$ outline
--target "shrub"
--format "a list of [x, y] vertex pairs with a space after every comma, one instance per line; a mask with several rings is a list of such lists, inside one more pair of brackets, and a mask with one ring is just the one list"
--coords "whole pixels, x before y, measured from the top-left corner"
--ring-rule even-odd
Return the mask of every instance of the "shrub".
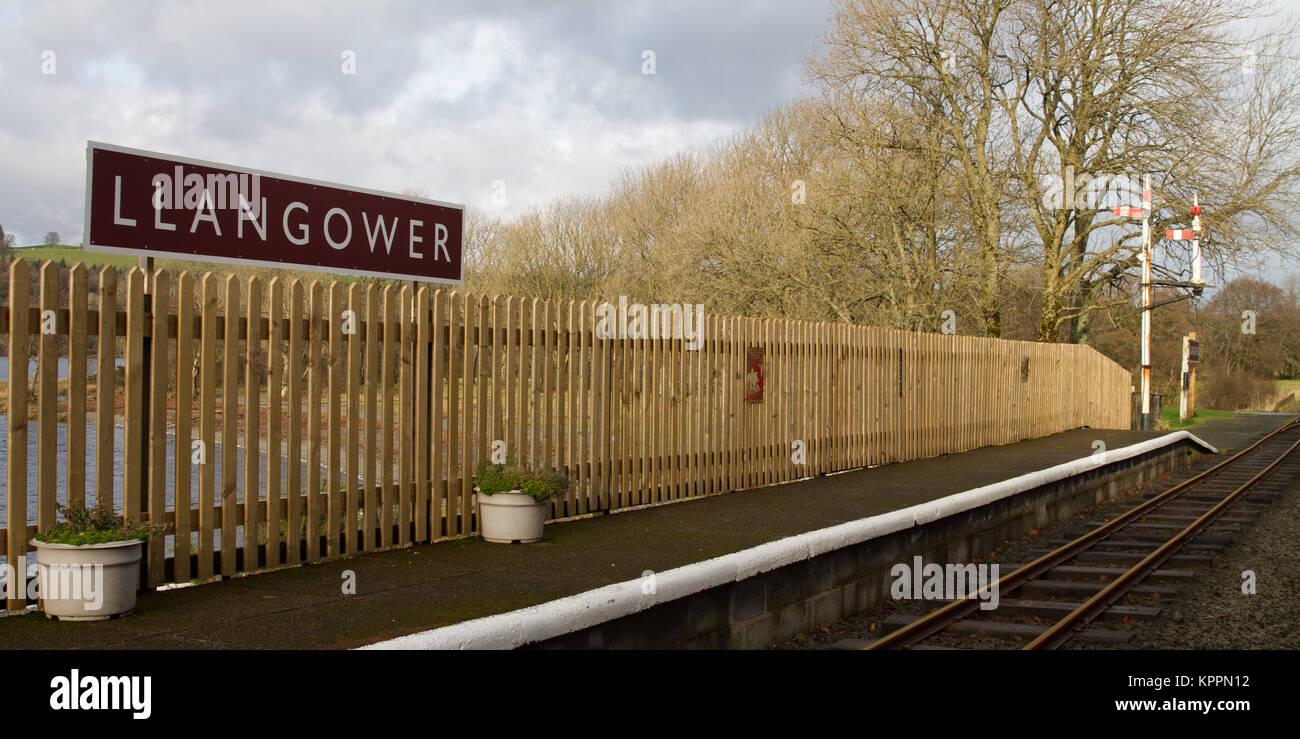
[[535, 472], [523, 468], [513, 461], [508, 460], [502, 464], [485, 461], [478, 466], [474, 479], [479, 492], [489, 496], [500, 492], [519, 491], [532, 497], [539, 502], [566, 491], [570, 482], [563, 476], [551, 471]]
[[41, 542], [74, 545], [101, 544], [136, 539], [144, 540], [153, 535], [164, 533], [168, 528], [163, 524], [148, 525], [144, 524], [130, 525], [125, 523], [106, 500], [101, 500], [91, 509], [80, 503], [69, 506], [57, 505], [59, 511], [65, 516], [65, 520], [57, 522], [35, 536], [36, 540]]
[[1199, 378], [1203, 381], [1198, 389], [1198, 406], [1225, 410], [1270, 409], [1264, 408], [1265, 401], [1275, 392], [1275, 384], [1271, 378], [1261, 377], [1251, 372], [1229, 367], [1212, 367]]

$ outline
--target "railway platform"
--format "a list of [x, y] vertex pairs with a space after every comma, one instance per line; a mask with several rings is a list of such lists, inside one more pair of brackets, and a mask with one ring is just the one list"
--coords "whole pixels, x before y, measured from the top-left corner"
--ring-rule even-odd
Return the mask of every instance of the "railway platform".
[[[672, 593], [656, 592], [655, 576], [727, 557], [736, 558], [817, 531], [834, 530], [1090, 457], [1102, 442], [1107, 450], [1134, 449], [1168, 435], [1161, 432], [1078, 429], [1040, 438], [929, 459], [899, 463], [614, 514], [548, 524], [542, 544], [509, 546], [468, 539], [404, 548], [193, 586], [140, 594], [135, 615], [99, 623], [56, 623], [36, 614], [0, 618], [0, 649], [325, 649], [369, 646], [458, 646], [427, 637], [446, 626], [482, 623], [459, 647], [496, 646], [506, 643], [488, 633], [493, 629], [526, 630], [559, 601], [592, 613], [609, 588], [639, 589], [649, 598], [669, 599]], [[1191, 430], [1209, 444], [1230, 449], [1281, 425], [1288, 416], [1242, 415]], [[659, 608], [660, 618], [682, 619], [705, 618], [699, 603], [676, 610]], [[660, 588], [681, 587], [681, 579], [665, 579]], [[685, 646], [727, 646], [716, 639]], [[745, 597], [739, 584], [727, 598]], [[604, 646], [637, 645], [613, 639]], [[353, 594], [344, 593], [348, 582], [356, 586]], [[515, 632], [515, 645], [528, 642]]]

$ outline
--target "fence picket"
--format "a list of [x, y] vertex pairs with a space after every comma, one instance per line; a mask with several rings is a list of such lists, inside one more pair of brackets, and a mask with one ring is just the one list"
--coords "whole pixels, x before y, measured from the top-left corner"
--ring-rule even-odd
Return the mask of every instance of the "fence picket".
[[283, 389], [283, 312], [284, 292], [283, 281], [278, 277], [273, 277], [268, 284], [267, 378], [266, 383], [267, 407], [267, 464], [265, 554], [267, 567], [277, 567], [281, 561], [280, 551], [282, 538], [283, 509], [281, 484], [283, 451], [282, 447]]
[[[28, 438], [27, 390], [28, 378], [28, 328], [29, 266], [25, 260], [15, 260], [10, 264], [9, 285], [9, 315], [7, 439], [7, 487], [6, 556], [8, 562], [15, 562], [27, 553], [27, 460]], [[17, 589], [7, 589], [6, 610], [26, 609], [26, 599], [17, 597]]]
[[[96, 351], [97, 372], [96, 379], [96, 503], [103, 501], [115, 506], [114, 435], [116, 402], [115, 379], [117, 292], [118, 273], [112, 266], [106, 266], [101, 269], [99, 281], [98, 324]], [[11, 306], [25, 305], [26, 298], [15, 297], [11, 289]], [[15, 264], [26, 263], [19, 260]]]
[[205, 273], [202, 282], [202, 307], [200, 341], [200, 405], [199, 409], [200, 441], [199, 530], [196, 575], [200, 580], [214, 576], [214, 537], [218, 522], [216, 502], [216, 391], [218, 314], [220, 303], [220, 290], [217, 278], [210, 273]]
[[305, 518], [303, 526], [306, 540], [306, 561], [311, 562], [320, 558], [321, 530], [323, 514], [321, 510], [323, 483], [321, 476], [321, 422], [322, 402], [328, 361], [324, 353], [328, 343], [328, 319], [325, 301], [325, 287], [318, 280], [310, 284], [308, 315], [310, 326], [307, 351], [308, 378], [307, 417], [308, 474], [305, 495]]
[[[167, 518], [166, 504], [167, 478], [167, 410], [169, 391], [167, 320], [170, 301], [170, 278], [167, 272], [160, 270], [153, 275], [152, 322], [152, 349], [150, 353], [149, 394], [150, 403], [148, 491], [147, 507], [150, 523], [165, 523]], [[154, 534], [148, 538], [147, 549], [146, 585], [155, 586], [163, 583], [166, 551], [165, 538], [162, 534]]]
[[[237, 276], [229, 275], [226, 280], [222, 361], [223, 365], [222, 398], [222, 481], [219, 495], [221, 511], [221, 575], [227, 578], [235, 573], [237, 561], [237, 508], [238, 402], [238, 336], [241, 293]], [[132, 279], [130, 290], [134, 301], [135, 283]], [[128, 472], [127, 493], [129, 500], [131, 485]], [[128, 336], [130, 332], [130, 306], [128, 312]], [[128, 470], [131, 456], [128, 450]], [[131, 359], [128, 359], [128, 378]], [[130, 384], [128, 380], [128, 398]]]
[[362, 377], [361, 350], [364, 310], [362, 299], [365, 289], [359, 282], [349, 286], [347, 298], [349, 326], [344, 327], [351, 330], [346, 336], [347, 375], [346, 384], [346, 442], [344, 471], [346, 475], [345, 498], [344, 544], [346, 553], [360, 552], [358, 513], [362, 513], [360, 481], [362, 474], [359, 456], [363, 422], [363, 413], [361, 393]]
[[344, 342], [346, 338], [342, 332], [342, 315], [345, 308], [343, 286], [336, 282], [331, 284], [329, 292], [327, 327], [328, 334], [327, 445], [327, 465], [326, 556], [340, 555], [340, 533], [345, 502], [340, 476], [346, 471], [342, 468], [341, 447], [342, 438], [340, 396], [345, 389]]
[[398, 321], [397, 290], [391, 283], [383, 289], [383, 343], [380, 375], [382, 416], [379, 465], [381, 482], [379, 523], [381, 528], [380, 545], [386, 549], [394, 545], [394, 509], [396, 505], [397, 485], [394, 472], [394, 415], [396, 403], [394, 385], [396, 377]]
[[446, 395], [445, 385], [447, 353], [444, 328], [447, 314], [446, 292], [438, 290], [433, 293], [431, 326], [432, 350], [431, 386], [432, 390], [431, 413], [433, 427], [431, 433], [431, 475], [432, 479], [430, 539], [451, 535], [452, 522], [447, 518], [446, 501], [447, 491], [446, 482], [448, 472], [443, 452], [444, 446]]
[[43, 530], [56, 521], [58, 451], [57, 444], [58, 400], [58, 368], [56, 315], [59, 301], [58, 264], [47, 260], [41, 267], [39, 275], [41, 317], [38, 338], [37, 392], [38, 410], [37, 425], [38, 447], [38, 507], [37, 527]]
[[413, 291], [409, 285], [404, 285], [399, 293], [400, 329], [400, 353], [399, 380], [400, 394], [398, 398], [399, 412], [398, 431], [399, 435], [398, 454], [398, 529], [397, 544], [404, 546], [411, 544], [412, 511], [414, 502], [414, 472], [413, 455], [415, 408], [412, 402], [414, 386], [413, 373], [414, 332], [413, 317]]
[[414, 481], [415, 487], [414, 516], [415, 543], [423, 543], [429, 540], [430, 444], [429, 438], [430, 430], [430, 293], [427, 287], [421, 286], [417, 292], [415, 301], [416, 339], [414, 350], [416, 367], [415, 372], [415, 394], [413, 410], [416, 416], [415, 421], [414, 455], [415, 469]]
[[259, 378], [262, 360], [261, 352], [262, 294], [261, 280], [255, 276], [248, 278], [246, 296], [246, 331], [245, 336], [243, 453], [244, 459], [243, 503], [244, 507], [243, 566], [244, 571], [259, 569], [260, 564], [258, 555], [259, 529], [261, 522], [259, 492], [260, 446], [261, 382]]
[[[193, 331], [194, 322], [190, 320], [194, 312], [194, 276], [190, 271], [183, 271], [177, 279], [177, 332], [175, 370], [176, 384], [176, 403], [174, 415], [174, 445], [175, 467], [173, 524], [174, 528], [174, 581], [185, 582], [191, 578], [191, 518], [192, 498], [191, 479], [193, 455], [192, 441], [194, 410], [193, 406], [194, 374]], [[75, 332], [72, 341], [79, 342]], [[69, 428], [74, 426], [70, 417]]]
[[364, 328], [364, 416], [361, 443], [365, 451], [365, 459], [363, 467], [363, 500], [362, 545], [366, 551], [378, 549], [379, 513], [378, 406], [377, 394], [380, 383], [380, 370], [379, 359], [381, 319], [380, 292], [379, 287], [372, 283], [366, 287], [366, 310]]
[[84, 263], [77, 263], [71, 270], [69, 276], [69, 351], [68, 374], [67, 457], [66, 464], [67, 496], [69, 505], [78, 504], [84, 505], [86, 496], [86, 432], [87, 365], [88, 271]]
[[302, 282], [296, 278], [291, 283], [289, 291], [289, 337], [287, 384], [287, 412], [288, 434], [285, 517], [286, 564], [298, 564], [301, 560], [300, 550], [302, 538], [301, 529], [303, 518], [302, 446], [303, 398], [302, 378], [304, 371], [304, 353], [308, 339], [309, 327], [304, 310], [304, 292]]

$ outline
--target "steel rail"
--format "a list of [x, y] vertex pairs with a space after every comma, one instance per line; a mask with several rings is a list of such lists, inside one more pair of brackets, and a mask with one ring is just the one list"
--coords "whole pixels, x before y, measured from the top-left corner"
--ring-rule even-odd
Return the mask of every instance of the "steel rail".
[[1205, 528], [1234, 503], [1263, 479], [1300, 447], [1299, 439], [1266, 467], [1221, 500], [1192, 523], [1101, 590], [1025, 646], [1025, 650], [1053, 649], [1066, 643], [1093, 620], [1125, 595], [1184, 546], [1187, 541]]
[[1136, 519], [1162, 506], [1189, 488], [1232, 465], [1278, 435], [1300, 425], [1299, 416], [1225, 460], [1131, 509], [1115, 519], [1052, 551], [1000, 578], [997, 582], [942, 607], [862, 648], [867, 650], [900, 649], [922, 641], [978, 609], [981, 595], [997, 587], [1000, 596], [1012, 594], [1021, 586], [1074, 557], [1123, 528]]

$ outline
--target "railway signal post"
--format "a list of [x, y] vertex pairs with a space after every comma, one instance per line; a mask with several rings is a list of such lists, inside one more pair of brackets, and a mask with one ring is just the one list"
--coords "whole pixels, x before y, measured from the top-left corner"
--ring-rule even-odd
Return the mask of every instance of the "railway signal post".
[[[1167, 230], [1165, 236], [1166, 240], [1193, 240], [1192, 281], [1154, 281], [1152, 275], [1150, 222], [1152, 194], [1149, 175], [1144, 175], [1143, 204], [1141, 209], [1120, 206], [1114, 209], [1114, 215], [1130, 217], [1143, 216], [1141, 259], [1142, 263], [1141, 382], [1142, 404], [1140, 428], [1149, 431], [1153, 425], [1150, 406], [1151, 363], [1150, 358], [1150, 315], [1155, 308], [1174, 302], [1201, 295], [1206, 286], [1201, 275], [1202, 260], [1199, 242], [1201, 228], [1199, 199], [1194, 194], [1194, 204], [1191, 213], [1193, 217], [1193, 228], [1189, 230]], [[1152, 303], [1152, 287], [1156, 286], [1190, 288], [1190, 293]], [[1191, 388], [1185, 343], [1184, 364], [1184, 394]], [[1187, 401], [1185, 396], [1180, 401], [1180, 414], [1191, 413], [1185, 409]]]
[[1150, 217], [1152, 192], [1150, 182], [1150, 175], [1144, 175], [1142, 212], [1143, 220], [1142, 243], [1142, 296], [1143, 304], [1141, 322], [1141, 382], [1142, 404], [1140, 429], [1149, 431], [1152, 427], [1150, 415], [1150, 381], [1151, 377], [1150, 342], [1151, 295], [1152, 279]]
[[1199, 343], [1196, 338], [1195, 332], [1190, 332], [1183, 340], [1180, 394], [1180, 420], [1185, 420], [1193, 415], [1195, 410], [1194, 397], [1195, 369], [1199, 361]]

